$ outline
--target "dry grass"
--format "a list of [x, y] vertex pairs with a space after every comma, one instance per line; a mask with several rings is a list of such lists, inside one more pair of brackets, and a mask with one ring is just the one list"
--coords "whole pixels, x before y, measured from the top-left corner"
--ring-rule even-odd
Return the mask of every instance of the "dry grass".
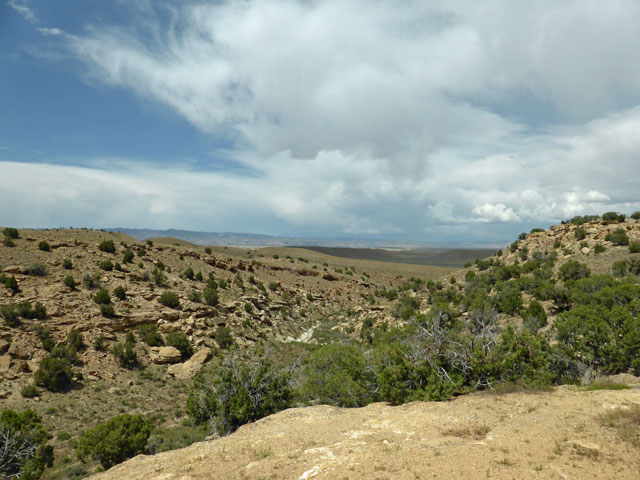
[[448, 429], [443, 431], [443, 435], [450, 436], [465, 438], [469, 438], [473, 439], [478, 440], [484, 439], [491, 430], [489, 426], [481, 424], [473, 424], [471, 425], [462, 425], [454, 427]]
[[618, 409], [607, 413], [600, 416], [601, 423], [605, 426], [615, 429], [621, 438], [630, 443], [636, 447], [640, 447], [640, 405], [636, 404], [627, 409]]

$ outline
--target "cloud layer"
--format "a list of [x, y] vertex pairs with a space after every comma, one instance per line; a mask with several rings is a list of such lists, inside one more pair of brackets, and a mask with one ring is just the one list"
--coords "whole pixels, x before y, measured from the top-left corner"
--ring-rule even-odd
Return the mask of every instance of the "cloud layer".
[[[391, 233], [428, 239], [458, 236], [483, 239], [520, 230], [523, 226], [548, 224], [578, 213], [640, 209], [637, 189], [640, 179], [640, 58], [640, 6], [636, 1], [582, 1], [402, 2], [265, 0], [252, 2], [193, 3], [157, 10], [138, 4], [126, 25], [91, 24], [83, 34], [65, 35], [53, 26], [67, 53], [85, 66], [88, 81], [133, 91], [146, 100], [169, 108], [200, 130], [234, 145], [223, 156], [252, 174], [191, 170], [182, 164], [151, 173], [133, 158], [103, 170], [6, 163], [1, 167], [18, 182], [24, 174], [44, 183], [31, 198], [34, 210], [66, 200], [61, 190], [81, 204], [68, 220], [79, 223], [98, 217], [102, 225], [177, 227], [199, 229], [261, 231], [268, 229], [330, 234]], [[132, 195], [138, 207], [96, 217], [95, 191], [116, 201], [123, 195]], [[56, 193], [45, 189], [53, 174], [63, 187]], [[77, 187], [80, 178], [91, 178], [94, 188]]]

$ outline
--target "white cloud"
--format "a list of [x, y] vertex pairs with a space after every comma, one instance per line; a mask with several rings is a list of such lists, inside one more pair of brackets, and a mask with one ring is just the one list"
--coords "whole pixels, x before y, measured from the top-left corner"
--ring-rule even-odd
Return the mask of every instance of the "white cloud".
[[[59, 35], [54, 27], [46, 32], [65, 38], [70, 53], [85, 65], [91, 81], [132, 90], [145, 99], [165, 105], [206, 133], [229, 138], [235, 145], [228, 158], [249, 168], [256, 174], [246, 178], [223, 173], [191, 172], [180, 166], [148, 175], [141, 166], [115, 170], [93, 177], [90, 171], [73, 171], [72, 178], [88, 176], [117, 202], [120, 195], [133, 195], [140, 206], [130, 220], [151, 219], [160, 225], [228, 229], [253, 222], [338, 234], [360, 233], [489, 232], [497, 225], [545, 224], [580, 213], [637, 209], [640, 174], [640, 52], [636, 45], [640, 32], [640, 4], [632, 0], [564, 2], [491, 1], [480, 4], [465, 1], [401, 2], [263, 0], [251, 2], [184, 3], [170, 11], [171, 22], [161, 22], [149, 3], [136, 3], [132, 11], [133, 25], [117, 26], [92, 25], [80, 36]], [[43, 176], [49, 167], [85, 206], [93, 194], [64, 179], [59, 167], [37, 166], [33, 174]], [[106, 217], [100, 224], [112, 224], [118, 217]], [[28, 172], [13, 164], [14, 175]], [[209, 202], [224, 208], [208, 210]], [[46, 202], [45, 195], [31, 200]]]
[[30, 3], [29, 0], [8, 0], [7, 4], [32, 24], [37, 22], [37, 18], [32, 9], [27, 5]]

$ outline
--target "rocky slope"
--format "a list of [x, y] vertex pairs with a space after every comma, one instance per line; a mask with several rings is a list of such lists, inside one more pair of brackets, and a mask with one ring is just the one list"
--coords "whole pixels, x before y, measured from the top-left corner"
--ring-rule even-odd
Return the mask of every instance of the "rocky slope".
[[357, 410], [322, 406], [286, 410], [241, 428], [230, 436], [153, 456], [139, 456], [93, 477], [97, 480], [240, 479], [439, 479], [480, 478], [638, 479], [640, 434], [636, 423], [634, 438], [624, 437], [607, 420], [621, 413], [640, 410], [640, 391], [637, 378], [622, 378], [637, 387], [629, 390], [582, 391], [568, 387], [560, 387], [551, 392], [467, 395], [448, 402], [414, 403], [393, 407], [377, 403]]

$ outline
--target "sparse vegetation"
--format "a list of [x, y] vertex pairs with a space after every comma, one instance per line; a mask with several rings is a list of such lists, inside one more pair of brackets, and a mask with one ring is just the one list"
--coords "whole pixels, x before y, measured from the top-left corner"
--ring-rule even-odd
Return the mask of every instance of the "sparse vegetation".
[[116, 249], [115, 245], [113, 241], [114, 240], [103, 240], [99, 245], [99, 250], [106, 253], [115, 253]]
[[38, 245], [39, 250], [46, 252], [50, 252], [51, 250], [50, 245], [47, 241], [43, 240], [39, 242]]

